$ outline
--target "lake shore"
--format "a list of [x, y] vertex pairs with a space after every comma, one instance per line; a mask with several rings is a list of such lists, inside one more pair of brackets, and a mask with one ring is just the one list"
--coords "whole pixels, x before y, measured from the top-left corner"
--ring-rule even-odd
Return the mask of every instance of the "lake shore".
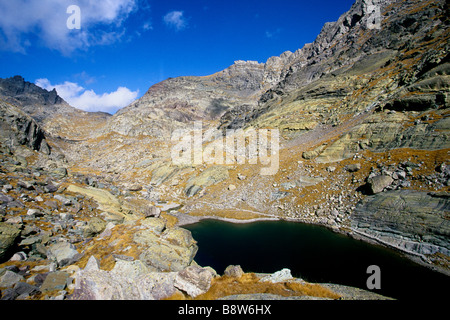
[[444, 268], [432, 264], [422, 255], [415, 254], [411, 252], [403, 250], [397, 247], [389, 245], [389, 244], [370, 237], [347, 230], [343, 230], [338, 227], [322, 223], [317, 223], [301, 219], [273, 217], [266, 216], [266, 217], [243, 219], [236, 219], [225, 217], [211, 215], [203, 216], [194, 216], [184, 213], [176, 212], [170, 212], [171, 215], [177, 218], [176, 226], [183, 227], [198, 223], [204, 220], [213, 220], [226, 222], [236, 224], [247, 224], [266, 221], [283, 221], [324, 227], [333, 232], [339, 234], [373, 245], [394, 250], [400, 255], [405, 257], [414, 262], [432, 271], [440, 273], [450, 277], [450, 271]]

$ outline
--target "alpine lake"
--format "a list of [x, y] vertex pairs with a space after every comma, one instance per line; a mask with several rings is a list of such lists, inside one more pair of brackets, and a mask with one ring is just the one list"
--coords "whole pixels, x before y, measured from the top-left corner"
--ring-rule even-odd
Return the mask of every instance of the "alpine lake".
[[379, 266], [379, 287], [370, 290], [385, 296], [401, 300], [416, 299], [421, 296], [429, 299], [434, 297], [442, 299], [442, 294], [450, 284], [450, 277], [414, 262], [395, 250], [361, 241], [332, 231], [322, 226], [282, 221], [264, 221], [242, 224], [238, 224], [215, 220], [203, 220], [198, 223], [182, 226], [190, 231], [200, 247], [195, 259], [199, 265], [212, 267], [221, 275], [228, 265], [240, 265], [245, 272], [264, 273], [272, 273], [285, 268], [290, 269], [293, 276], [314, 283], [332, 283], [350, 286], [368, 290], [368, 280], [371, 276], [370, 266]]

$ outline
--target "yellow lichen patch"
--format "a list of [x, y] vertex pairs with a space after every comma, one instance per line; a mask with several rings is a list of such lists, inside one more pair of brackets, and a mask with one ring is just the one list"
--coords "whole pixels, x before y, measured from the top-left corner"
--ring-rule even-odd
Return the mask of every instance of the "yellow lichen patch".
[[423, 11], [424, 9], [433, 5], [435, 6], [434, 0], [424, 1], [420, 0], [422, 1], [418, 1], [412, 5], [411, 4], [411, 8], [407, 13], [408, 15], [412, 15], [419, 12]]
[[81, 268], [85, 267], [90, 257], [94, 256], [99, 262], [101, 269], [109, 271], [115, 266], [115, 260], [113, 254], [120, 254], [129, 256], [135, 259], [139, 259], [140, 251], [137, 246], [137, 245], [133, 240], [137, 225], [129, 225], [124, 224], [115, 226], [110, 235], [102, 238], [96, 237], [85, 245], [79, 247], [79, 251], [83, 251], [84, 255], [76, 264]]
[[178, 219], [174, 216], [170, 214], [163, 212], [160, 217], [166, 221], [166, 228], [172, 228], [178, 223]]
[[[250, 273], [246, 273], [239, 278], [224, 276], [213, 279], [210, 290], [204, 294], [197, 296], [194, 300], [216, 300], [223, 297], [240, 294], [256, 294], [261, 293], [278, 295], [283, 297], [306, 296], [318, 297], [332, 299], [338, 299], [341, 297], [332, 291], [317, 284], [294, 282], [281, 282], [277, 283], [265, 282], [259, 282], [260, 278], [256, 274]], [[186, 300], [191, 298], [178, 293], [168, 299], [177, 300]]]
[[66, 191], [81, 194], [94, 199], [98, 204], [100, 210], [108, 212], [128, 218], [128, 216], [122, 213], [124, 210], [119, 200], [114, 196], [106, 190], [90, 187], [86, 188], [77, 186], [73, 184], [68, 184]]

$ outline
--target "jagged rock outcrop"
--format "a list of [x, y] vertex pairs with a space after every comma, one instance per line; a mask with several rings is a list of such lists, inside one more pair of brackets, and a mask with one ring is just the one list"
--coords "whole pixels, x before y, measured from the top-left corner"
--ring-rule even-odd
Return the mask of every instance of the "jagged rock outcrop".
[[39, 87], [32, 83], [26, 81], [23, 77], [19, 76], [15, 76], [7, 79], [0, 79], [0, 95], [6, 98], [8, 102], [13, 103], [17, 103], [21, 105], [28, 106], [32, 106], [33, 104], [44, 105], [54, 105], [63, 103], [63, 99], [58, 95], [55, 89], [48, 91]]
[[0, 101], [0, 134], [1, 138], [10, 149], [15, 149], [21, 145], [25, 145], [33, 150], [40, 151], [46, 154], [50, 154], [50, 148], [46, 141], [44, 132], [38, 124], [33, 119], [18, 108], [2, 101]]
[[61, 113], [69, 111], [73, 111], [74, 108], [68, 105], [57, 93], [55, 89], [51, 91], [46, 90], [34, 84], [27, 81], [22, 76], [16, 76], [4, 79], [0, 79], [0, 98], [20, 108], [24, 112], [29, 115], [40, 124], [44, 124], [46, 119], [54, 117], [55, 113]]
[[0, 99], [13, 105], [35, 120], [48, 134], [57, 137], [63, 137], [67, 139], [82, 139], [93, 135], [95, 131], [103, 127], [107, 120], [111, 115], [101, 112], [86, 112], [75, 108], [71, 106], [59, 96], [56, 90], [49, 91], [27, 81], [22, 76], [15, 76], [10, 78], [0, 79]]
[[74, 293], [70, 297], [71, 300], [159, 300], [171, 297], [177, 291], [174, 285], [175, 278], [177, 274], [176, 272], [149, 272], [143, 264], [139, 261], [118, 261], [112, 271], [101, 270], [96, 259], [91, 257], [88, 264], [85, 269], [80, 271], [77, 277]]

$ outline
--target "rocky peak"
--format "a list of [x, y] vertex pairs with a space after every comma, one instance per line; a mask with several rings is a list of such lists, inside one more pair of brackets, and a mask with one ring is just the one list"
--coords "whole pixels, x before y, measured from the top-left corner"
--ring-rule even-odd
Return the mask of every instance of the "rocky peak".
[[49, 91], [27, 81], [21, 76], [16, 76], [6, 79], [0, 79], [0, 102], [6, 102], [32, 118], [39, 126], [40, 130], [45, 131], [47, 136], [62, 136], [68, 139], [81, 139], [93, 134], [97, 129], [102, 127], [106, 122], [110, 115], [102, 112], [86, 112], [78, 109], [71, 106], [59, 96], [55, 89]]
[[211, 76], [217, 84], [221, 82], [223, 86], [232, 86], [233, 89], [238, 91], [237, 93], [240, 95], [251, 95], [261, 89], [262, 82], [264, 75], [264, 68], [265, 64], [254, 61], [245, 61], [239, 60], [234, 62], [234, 64], [222, 71]]
[[277, 84], [281, 79], [286, 68], [290, 63], [295, 55], [295, 54], [289, 51], [287, 51], [279, 56], [270, 57], [265, 64], [265, 69], [263, 82], [265, 86], [271, 87]]
[[47, 105], [51, 105], [60, 104], [64, 102], [64, 101], [57, 93], [55, 89], [51, 91], [46, 90], [32, 83], [26, 81], [22, 76], [17, 75], [10, 78], [0, 79], [0, 96], [5, 100], [11, 103], [22, 105], [26, 105], [36, 103]]
[[173, 129], [195, 120], [217, 120], [228, 110], [243, 105], [256, 105], [258, 94], [262, 91], [265, 71], [265, 64], [254, 61], [245, 61], [239, 60], [229, 67], [212, 75], [197, 77], [184, 77], [170, 78], [152, 86], [143, 97], [115, 114], [105, 129], [105, 132], [114, 131], [122, 134], [137, 135], [141, 134], [159, 136], [169, 133]]
[[[381, 24], [381, 19], [385, 18], [387, 7], [391, 5], [396, 0], [357, 0], [347, 12], [341, 15], [337, 21], [325, 23], [321, 31], [314, 42], [306, 45], [294, 53], [287, 52], [279, 57], [270, 58], [268, 62], [275, 65], [275, 69], [278, 73], [272, 73], [272, 84], [275, 85], [279, 83], [278, 90], [292, 80], [292, 75], [309, 67], [312, 72], [306, 76], [296, 77], [294, 87], [298, 87], [314, 81], [323, 74], [342, 67], [343, 63], [350, 64], [354, 63], [361, 55], [367, 53], [368, 49], [361, 50], [360, 42], [374, 36], [380, 32], [377, 23]], [[338, 63], [334, 63], [339, 52], [348, 52], [352, 52]], [[318, 70], [317, 65], [324, 63], [328, 66]], [[383, 35], [389, 39], [389, 35]], [[377, 50], [371, 49], [372, 52]]]

